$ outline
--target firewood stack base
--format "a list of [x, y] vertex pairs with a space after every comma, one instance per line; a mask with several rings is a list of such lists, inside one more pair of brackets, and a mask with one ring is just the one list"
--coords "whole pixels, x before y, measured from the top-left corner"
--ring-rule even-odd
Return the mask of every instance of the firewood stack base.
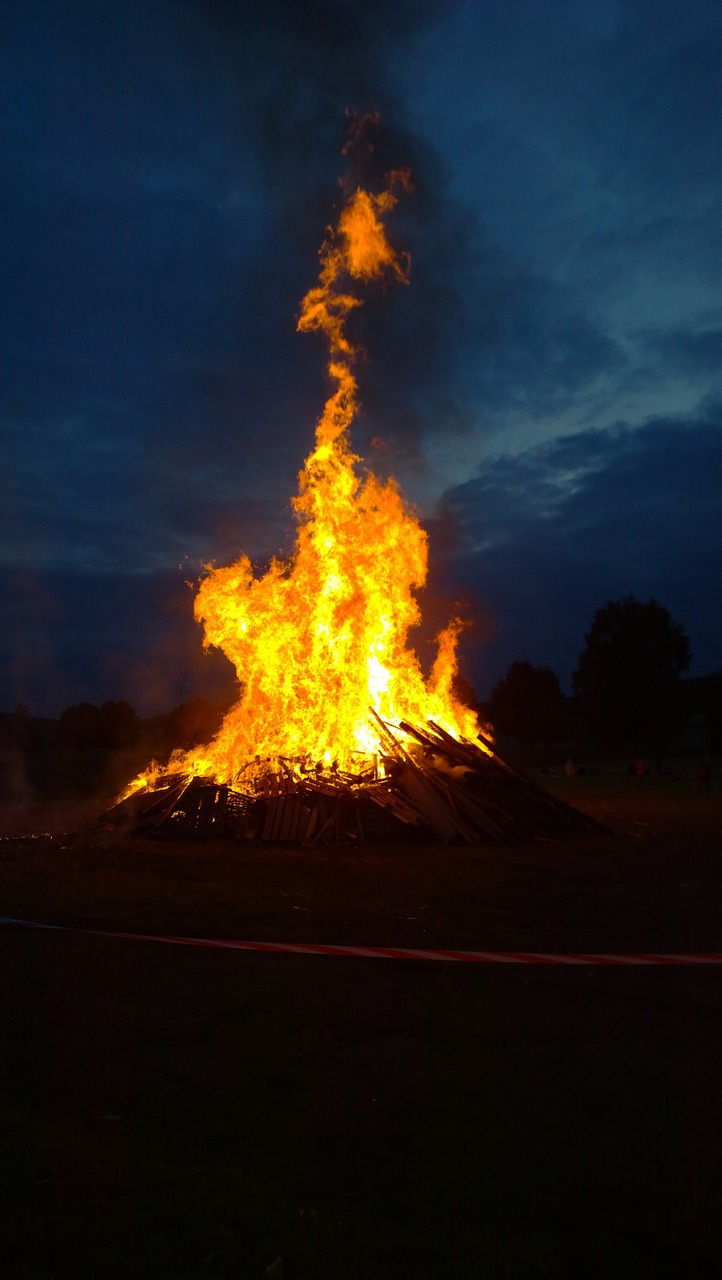
[[241, 772], [233, 784], [179, 774], [162, 776], [153, 790], [140, 790], [103, 813], [100, 823], [162, 838], [191, 839], [235, 838], [263, 843], [284, 843], [307, 847], [408, 839], [475, 844], [487, 841], [515, 841], [539, 838], [556, 838], [602, 828], [594, 820], [552, 795], [498, 753], [492, 743], [480, 736], [480, 744], [458, 741], [433, 722], [422, 727], [403, 721], [394, 727], [373, 714], [380, 742], [384, 777], [372, 769], [358, 775], [342, 773], [338, 769], [305, 771], [280, 758], [254, 764], [252, 782]]

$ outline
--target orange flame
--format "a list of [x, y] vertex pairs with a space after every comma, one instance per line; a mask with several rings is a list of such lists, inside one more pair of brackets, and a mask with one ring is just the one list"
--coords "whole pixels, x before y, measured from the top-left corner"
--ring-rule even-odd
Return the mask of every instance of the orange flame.
[[293, 502], [299, 529], [294, 552], [289, 562], [273, 561], [265, 574], [256, 578], [247, 555], [228, 567], [209, 568], [195, 600], [195, 618], [204, 624], [204, 645], [219, 647], [233, 663], [244, 690], [211, 744], [172, 758], [174, 767], [229, 782], [255, 756], [303, 757], [352, 770], [358, 754], [379, 750], [368, 707], [385, 719], [434, 720], [457, 736], [477, 737], [476, 715], [455, 699], [452, 690], [459, 623], [453, 621], [438, 639], [438, 656], [429, 681], [425, 681], [417, 657], [407, 645], [408, 632], [421, 618], [413, 591], [423, 585], [427, 571], [427, 537], [393, 479], [382, 484], [371, 472], [359, 473], [359, 458], [349, 449], [348, 432], [356, 410], [356, 382], [350, 367], [355, 353], [345, 331], [346, 316], [362, 302], [349, 288], [349, 279], [367, 281], [388, 275], [407, 283], [407, 268], [388, 243], [382, 219], [397, 203], [393, 188], [408, 185], [407, 173], [392, 174], [389, 189], [377, 196], [358, 189], [343, 207], [336, 231], [330, 231], [321, 251], [319, 283], [303, 300], [298, 330], [322, 330], [330, 349], [329, 375], [336, 385], [317, 426], [315, 446], [299, 475], [299, 493]]

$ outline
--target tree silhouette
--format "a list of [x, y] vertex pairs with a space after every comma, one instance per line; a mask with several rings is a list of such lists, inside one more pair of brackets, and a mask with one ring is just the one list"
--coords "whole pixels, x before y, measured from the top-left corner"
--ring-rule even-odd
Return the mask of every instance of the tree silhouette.
[[626, 748], [660, 757], [681, 731], [684, 719], [681, 674], [688, 669], [691, 655], [689, 641], [681, 625], [674, 621], [666, 608], [653, 599], [644, 603], [630, 596], [618, 601], [611, 601], [596, 611], [573, 677], [573, 687], [581, 722], [600, 747], [611, 750]]
[[10, 744], [23, 750], [29, 750], [33, 745], [36, 737], [35, 726], [32, 715], [26, 704], [18, 702], [7, 722], [5, 736], [9, 740]]
[[63, 710], [58, 723], [58, 738], [63, 745], [80, 751], [101, 746], [100, 710], [95, 704], [85, 702], [80, 704], [74, 704]]
[[535, 666], [525, 660], [517, 660], [511, 664], [505, 676], [493, 686], [486, 709], [495, 731], [513, 737], [529, 747], [565, 735], [567, 722], [567, 701], [561, 689], [558, 677], [549, 667]]
[[99, 729], [101, 745], [109, 749], [118, 749], [136, 746], [141, 736], [141, 724], [138, 716], [131, 704], [125, 700], [105, 702], [100, 708], [99, 716], [100, 722]]
[[100, 708], [88, 702], [72, 705], [62, 712], [58, 725], [58, 736], [63, 745], [79, 750], [102, 748], [113, 750], [137, 745], [141, 732], [140, 721], [132, 706], [126, 701], [107, 701]]

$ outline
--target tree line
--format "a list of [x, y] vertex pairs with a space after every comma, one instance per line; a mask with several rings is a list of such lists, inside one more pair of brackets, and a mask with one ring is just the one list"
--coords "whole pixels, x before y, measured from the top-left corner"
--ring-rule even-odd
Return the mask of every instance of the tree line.
[[[582, 740], [598, 751], [611, 754], [626, 750], [659, 759], [668, 752], [683, 731], [690, 706], [683, 675], [689, 668], [692, 649], [682, 626], [654, 599], [644, 603], [631, 596], [615, 601], [609, 601], [595, 612], [572, 677], [572, 698], [567, 698], [553, 669], [517, 659], [495, 685], [482, 709], [497, 732], [517, 739], [527, 750], [563, 740]], [[706, 706], [709, 723], [708, 747], [718, 750], [722, 744], [722, 671], [706, 679]]]
[[220, 727], [226, 709], [199, 697], [179, 705], [167, 714], [141, 719], [128, 700], [109, 700], [99, 706], [86, 701], [67, 707], [56, 721], [32, 716], [28, 708], [20, 703], [11, 714], [0, 714], [0, 802], [25, 803], [41, 798], [96, 797], [110, 798], [125, 786], [128, 780], [152, 759], [165, 760], [176, 747], [186, 750], [210, 740]]
[[20, 703], [11, 714], [0, 718], [0, 742], [29, 751], [35, 747], [54, 745], [74, 751], [119, 751], [142, 747], [166, 755], [175, 747], [186, 749], [207, 741], [216, 734], [225, 713], [225, 708], [200, 697], [179, 705], [167, 714], [141, 719], [128, 700], [109, 700], [99, 706], [88, 701], [68, 706], [54, 722], [33, 717], [27, 707]]

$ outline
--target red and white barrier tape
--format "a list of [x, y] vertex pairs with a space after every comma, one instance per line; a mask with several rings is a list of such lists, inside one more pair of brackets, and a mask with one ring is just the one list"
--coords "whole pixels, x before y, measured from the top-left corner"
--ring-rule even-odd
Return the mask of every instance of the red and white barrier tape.
[[475, 963], [572, 966], [576, 965], [621, 966], [722, 965], [722, 953], [674, 954], [643, 953], [637, 954], [508, 952], [381, 947], [208, 939], [80, 928], [42, 923], [0, 916], [0, 924], [30, 929], [69, 932], [101, 937], [218, 949], [398, 960], [450, 961]]

